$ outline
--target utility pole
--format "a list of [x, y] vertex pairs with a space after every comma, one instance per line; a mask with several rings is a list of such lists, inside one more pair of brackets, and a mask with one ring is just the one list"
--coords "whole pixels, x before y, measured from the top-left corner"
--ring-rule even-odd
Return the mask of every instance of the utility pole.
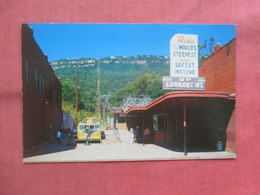
[[[101, 109], [100, 106], [100, 62], [98, 58], [97, 62], [98, 60], [98, 65], [97, 69], [98, 67], [97, 72], [97, 99], [98, 101], [99, 113]], [[98, 112], [98, 108], [97, 107], [96, 112]]]
[[187, 151], [187, 117], [186, 119], [187, 113], [187, 107], [186, 102], [184, 102], [183, 107], [183, 114], [184, 128], [184, 155], [186, 156], [188, 152]]
[[75, 89], [76, 87], [76, 114], [75, 118], [76, 122], [76, 127], [78, 124], [78, 89], [77, 74], [77, 69], [75, 72], [75, 77], [76, 83], [75, 87], [76, 85]]
[[98, 72], [97, 85], [97, 96], [99, 102], [100, 90], [100, 61], [98, 58]]
[[107, 105], [108, 107], [108, 97], [109, 99], [110, 95], [100, 95], [100, 112], [102, 117], [103, 123], [103, 128], [105, 131], [105, 111]]
[[90, 95], [89, 97], [89, 114], [90, 112], [90, 108], [92, 101], [91, 102], [92, 97]]

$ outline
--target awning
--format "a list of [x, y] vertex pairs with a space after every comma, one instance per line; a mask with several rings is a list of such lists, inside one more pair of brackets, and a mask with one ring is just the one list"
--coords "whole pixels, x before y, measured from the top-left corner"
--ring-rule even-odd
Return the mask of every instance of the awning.
[[226, 93], [222, 92], [213, 92], [183, 91], [179, 91], [177, 92], [171, 92], [164, 95], [160, 97], [151, 103], [149, 105], [145, 106], [132, 107], [125, 111], [126, 116], [135, 115], [141, 115], [145, 112], [147, 111], [156, 113], [159, 112], [167, 110], [177, 106], [184, 103], [183, 102], [187, 104], [191, 103], [192, 104], [196, 104], [198, 105], [204, 102], [213, 101], [211, 100], [217, 101], [215, 100], [224, 101], [234, 101], [235, 99], [235, 95], [230, 95]]

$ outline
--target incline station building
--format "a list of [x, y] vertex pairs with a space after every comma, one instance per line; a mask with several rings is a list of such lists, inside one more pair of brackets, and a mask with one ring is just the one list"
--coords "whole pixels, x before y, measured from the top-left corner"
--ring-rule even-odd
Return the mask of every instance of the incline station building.
[[[223, 47], [219, 44], [215, 46], [215, 50], [213, 54], [205, 60], [199, 68], [199, 76], [205, 78], [206, 82], [206, 86], [204, 91], [175, 91], [165, 94], [146, 106], [132, 107], [126, 110], [120, 109], [120, 113], [115, 113], [117, 120], [120, 115], [125, 117], [126, 124], [129, 129], [138, 125], [143, 130], [148, 127], [152, 130], [153, 143], [176, 151], [185, 152], [196, 152], [224, 150], [235, 153], [236, 152], [235, 143], [235, 52], [236, 40], [233, 39]], [[221, 147], [217, 146], [221, 143]]]

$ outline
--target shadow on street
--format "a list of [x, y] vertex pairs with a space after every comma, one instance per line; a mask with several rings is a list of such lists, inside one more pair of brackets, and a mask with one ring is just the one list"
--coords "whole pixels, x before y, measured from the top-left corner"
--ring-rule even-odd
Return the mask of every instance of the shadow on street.
[[24, 152], [24, 158], [35, 156], [47, 154], [60, 152], [65, 151], [72, 150], [76, 148], [76, 145], [70, 144], [61, 144], [51, 143], [44, 146], [37, 148], [34, 149], [30, 151], [26, 152]]

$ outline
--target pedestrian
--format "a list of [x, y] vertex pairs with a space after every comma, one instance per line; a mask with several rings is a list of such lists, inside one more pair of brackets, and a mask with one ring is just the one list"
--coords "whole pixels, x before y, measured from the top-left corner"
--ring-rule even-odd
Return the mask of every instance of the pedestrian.
[[63, 125], [61, 125], [59, 130], [61, 134], [61, 140], [65, 140], [66, 139], [65, 134], [66, 136], [66, 133]]
[[61, 144], [61, 131], [59, 129], [57, 132], [57, 144]]
[[77, 139], [77, 132], [75, 126], [73, 128], [73, 139]]
[[66, 145], [70, 146], [72, 143], [71, 142], [73, 137], [72, 130], [70, 127], [67, 129], [67, 136], [68, 144]]
[[144, 131], [144, 142], [145, 144], [150, 143], [150, 137], [151, 131], [148, 126]]
[[63, 125], [61, 125], [60, 130], [63, 134], [64, 129]]
[[135, 130], [132, 126], [130, 129], [131, 137], [131, 143], [134, 143], [135, 141]]
[[73, 127], [73, 134], [76, 134], [76, 129], [77, 128]]
[[136, 129], [136, 139], [137, 143], [140, 143], [141, 141], [141, 131], [139, 126], [137, 124]]

